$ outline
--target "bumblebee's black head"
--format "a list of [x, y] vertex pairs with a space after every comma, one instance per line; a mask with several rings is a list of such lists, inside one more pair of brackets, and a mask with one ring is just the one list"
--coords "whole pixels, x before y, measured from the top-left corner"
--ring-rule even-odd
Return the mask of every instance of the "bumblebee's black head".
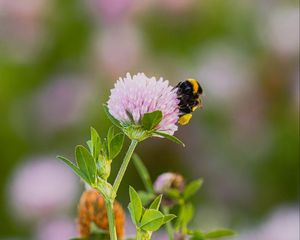
[[203, 90], [199, 83], [194, 79], [188, 79], [185, 81], [181, 82], [176, 86], [177, 90], [177, 94], [178, 98], [180, 101], [178, 105], [179, 107], [179, 115], [180, 117], [178, 121], [180, 124], [184, 125], [188, 123], [192, 116], [191, 112], [194, 112], [197, 108], [202, 106], [202, 102], [200, 97], [203, 93]]

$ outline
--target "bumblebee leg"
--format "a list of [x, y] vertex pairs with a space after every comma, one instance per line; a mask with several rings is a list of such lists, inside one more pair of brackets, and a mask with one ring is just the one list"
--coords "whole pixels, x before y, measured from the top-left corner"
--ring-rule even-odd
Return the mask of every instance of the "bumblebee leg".
[[181, 116], [180, 115], [178, 122], [178, 123], [182, 125], [186, 125], [190, 120], [192, 118], [192, 114], [186, 114]]

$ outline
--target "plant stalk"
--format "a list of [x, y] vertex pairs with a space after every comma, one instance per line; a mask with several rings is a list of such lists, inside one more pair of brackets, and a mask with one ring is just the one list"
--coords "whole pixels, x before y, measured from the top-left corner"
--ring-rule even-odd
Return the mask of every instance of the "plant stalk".
[[[174, 240], [174, 232], [173, 227], [171, 223], [172, 222], [167, 222], [166, 225], [167, 232], [168, 234], [169, 240]], [[164, 214], [169, 214], [169, 208], [167, 207], [163, 207], [162, 209]]]
[[124, 158], [121, 166], [118, 173], [113, 185], [113, 190], [114, 188], [115, 193], [117, 193], [118, 189], [123, 178], [129, 163], [133, 153], [138, 143], [138, 141], [136, 140], [132, 140], [130, 145]]
[[150, 240], [151, 238], [151, 233], [146, 231], [140, 230], [142, 229], [137, 229], [136, 240]]
[[108, 218], [109, 226], [110, 240], [117, 240], [116, 228], [115, 227], [114, 218], [113, 201], [106, 199], [105, 200], [106, 206]]

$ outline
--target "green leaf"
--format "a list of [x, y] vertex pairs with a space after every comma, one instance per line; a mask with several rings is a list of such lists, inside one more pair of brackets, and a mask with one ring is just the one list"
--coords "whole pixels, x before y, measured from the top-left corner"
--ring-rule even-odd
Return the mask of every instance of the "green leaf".
[[173, 198], [177, 200], [179, 200], [181, 196], [180, 197], [180, 193], [179, 190], [178, 190], [174, 188], [173, 189], [169, 189], [166, 194], [167, 196]]
[[90, 185], [91, 184], [95, 183], [96, 177], [96, 170], [97, 172], [96, 165], [94, 159], [87, 149], [84, 147], [80, 145], [78, 146], [76, 146], [75, 153], [76, 157], [76, 161], [78, 166], [81, 171], [85, 173], [85, 174], [89, 180]]
[[156, 196], [155, 194], [144, 191], [139, 191], [138, 193], [140, 198], [142, 202], [142, 205], [148, 205]]
[[204, 233], [201, 231], [193, 231], [192, 234], [192, 238], [191, 236], [190, 240], [205, 240]]
[[235, 235], [236, 234], [233, 230], [227, 229], [216, 229], [218, 230], [209, 231], [209, 232], [205, 234], [205, 238], [210, 239], [220, 238], [225, 237], [230, 237]]
[[177, 217], [176, 215], [172, 214], [168, 214], [164, 216], [163, 220], [163, 224], [164, 224], [172, 220]]
[[101, 139], [97, 131], [92, 127], [91, 128], [91, 140], [92, 152], [91, 150], [92, 156], [95, 158], [93, 159], [98, 159], [98, 157], [100, 153], [101, 148], [102, 146]]
[[93, 147], [92, 140], [88, 140], [86, 143], [88, 147], [88, 148], [92, 154], [93, 152]]
[[160, 196], [157, 196], [151, 204], [149, 208], [150, 209], [160, 210], [159, 209], [162, 198], [162, 194], [158, 195]]
[[128, 208], [131, 218], [132, 221], [135, 226], [138, 226], [138, 222], [136, 222], [135, 215], [133, 210], [132, 203], [129, 203], [128, 206]]
[[182, 223], [185, 226], [189, 225], [188, 224], [192, 219], [194, 215], [194, 208], [192, 204], [191, 203], [187, 203], [189, 204], [186, 204], [183, 210]]
[[106, 148], [107, 156], [108, 159], [112, 159], [110, 157], [110, 148], [111, 142], [114, 136], [114, 130], [113, 126], [111, 126], [108, 131], [107, 136], [105, 140], [105, 144]]
[[119, 122], [121, 121], [119, 121], [111, 115], [106, 104], [103, 104], [104, 110], [108, 118], [113, 124], [119, 128], [122, 128], [123, 127], [121, 123]]
[[57, 156], [57, 158], [61, 160], [73, 170], [75, 174], [76, 174], [83, 180], [89, 184], [92, 184], [89, 181], [88, 177], [86, 176], [84, 172], [83, 172], [74, 164], [68, 159], [62, 156]]
[[188, 199], [192, 196], [199, 190], [203, 183], [203, 179], [197, 179], [199, 180], [195, 180], [191, 182], [186, 186], [184, 191], [183, 194], [184, 199], [186, 200]]
[[114, 128], [115, 127], [111, 126], [108, 131], [107, 136], [107, 140], [109, 145], [112, 140], [114, 136]]
[[136, 168], [145, 186], [146, 190], [150, 193], [154, 193], [153, 185], [151, 179], [150, 175], [147, 169], [142, 161], [138, 155], [134, 153], [133, 157], [133, 161]]
[[144, 214], [143, 215], [140, 228], [146, 231], [156, 231], [162, 226], [163, 222], [164, 215], [159, 211], [154, 209], [146, 209]]
[[162, 119], [163, 115], [161, 111], [158, 110], [153, 112], [147, 113], [145, 113], [142, 119], [142, 125], [145, 130], [151, 130], [155, 128], [160, 122]]
[[169, 135], [169, 134], [157, 131], [153, 132], [157, 135], [161, 136], [165, 138], [178, 144], [181, 144], [184, 148], [185, 146], [185, 144], [180, 140], [176, 137], [172, 135]]
[[120, 152], [123, 146], [124, 140], [124, 134], [122, 133], [117, 133], [112, 139], [109, 145], [109, 159], [114, 159]]
[[139, 222], [140, 221], [143, 209], [141, 200], [138, 194], [134, 189], [133, 187], [129, 186], [130, 204], [130, 208], [129, 208], [131, 215], [132, 218], [134, 222], [135, 222], [137, 226]]
[[189, 204], [183, 205], [180, 207], [178, 217], [176, 223], [176, 227], [177, 229], [182, 228], [186, 228], [186, 227], [192, 218], [194, 213], [194, 209], [192, 204], [190, 202]]

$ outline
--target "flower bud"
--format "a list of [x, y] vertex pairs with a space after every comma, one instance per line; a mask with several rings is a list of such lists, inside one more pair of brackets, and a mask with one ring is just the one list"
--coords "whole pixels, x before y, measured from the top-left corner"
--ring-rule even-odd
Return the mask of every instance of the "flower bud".
[[154, 189], [156, 193], [161, 194], [167, 193], [170, 189], [175, 189], [181, 192], [182, 192], [185, 184], [184, 183], [184, 178], [179, 174], [169, 172], [159, 175], [154, 184]]
[[104, 159], [100, 161], [99, 168], [98, 172], [100, 177], [105, 180], [107, 180], [110, 175], [111, 169], [111, 162], [113, 161]]

